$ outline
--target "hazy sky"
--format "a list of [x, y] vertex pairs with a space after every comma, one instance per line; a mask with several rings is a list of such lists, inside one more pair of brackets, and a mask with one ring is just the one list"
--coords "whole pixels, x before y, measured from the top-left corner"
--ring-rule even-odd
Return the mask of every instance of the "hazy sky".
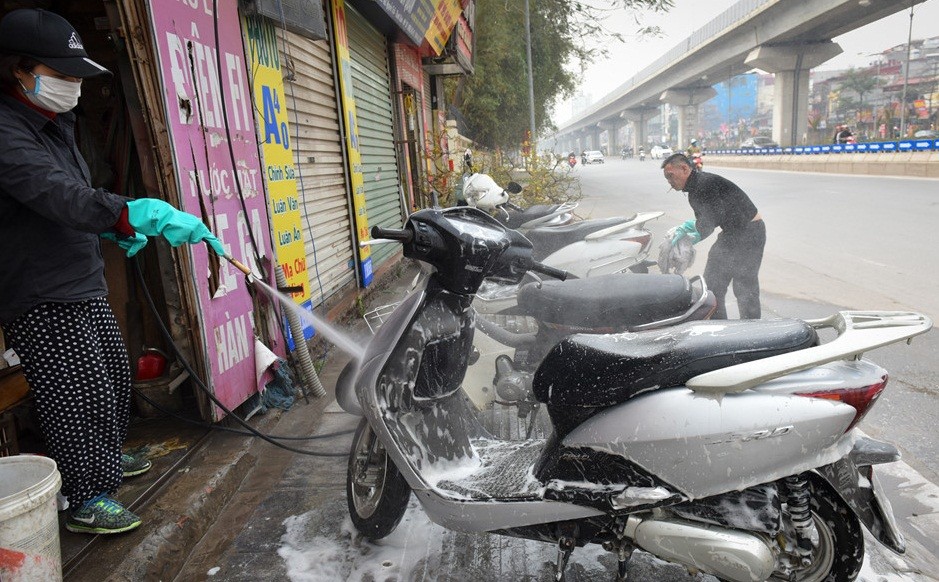
[[[640, 39], [631, 36], [637, 28], [632, 19], [625, 15], [612, 15], [605, 21], [606, 27], [627, 36], [625, 44], [612, 41], [608, 44], [610, 56], [595, 63], [583, 73], [581, 89], [596, 102], [673, 47], [684, 40], [696, 30], [737, 2], [737, 0], [675, 0], [675, 6], [666, 14], [643, 14], [643, 24], [660, 26], [664, 33], [663, 37]], [[872, 59], [867, 55], [880, 52], [893, 46], [906, 43], [910, 26], [909, 7], [898, 13], [834, 39], [843, 49], [842, 54], [820, 66], [820, 70], [864, 66]], [[914, 7], [913, 39], [939, 36], [939, 0], [929, 0]], [[556, 107], [554, 117], [555, 123], [561, 123], [572, 116], [572, 104], [565, 101]], [[605, 4], [602, 0], [594, 0], [593, 4], [599, 6]], [[784, 0], [798, 2], [811, 0]]]

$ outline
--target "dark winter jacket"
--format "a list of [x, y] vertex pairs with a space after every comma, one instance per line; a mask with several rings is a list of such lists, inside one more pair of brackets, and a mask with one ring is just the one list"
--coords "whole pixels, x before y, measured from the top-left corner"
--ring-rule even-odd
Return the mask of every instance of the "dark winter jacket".
[[10, 95], [0, 93], [0, 268], [0, 323], [8, 323], [33, 307], [44, 302], [73, 302], [107, 294], [99, 234], [110, 230], [117, 221], [128, 199], [90, 186], [90, 172], [78, 149], [74, 136], [75, 116], [71, 112], [60, 114], [51, 120]]
[[745, 227], [757, 215], [757, 208], [743, 190], [727, 179], [711, 173], [694, 170], [683, 188], [688, 194], [688, 200], [695, 214], [696, 221], [695, 226], [702, 239], [706, 238], [719, 226], [724, 233], [732, 234], [736, 230]]

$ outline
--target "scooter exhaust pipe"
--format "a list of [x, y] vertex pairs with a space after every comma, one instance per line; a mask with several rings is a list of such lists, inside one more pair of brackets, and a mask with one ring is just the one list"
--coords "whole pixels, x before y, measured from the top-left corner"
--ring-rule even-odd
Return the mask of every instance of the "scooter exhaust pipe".
[[676, 562], [733, 582], [757, 582], [767, 580], [776, 568], [776, 557], [771, 547], [760, 537], [725, 528], [672, 519], [641, 519], [629, 516], [626, 526], [626, 534], [642, 549], [666, 561]]

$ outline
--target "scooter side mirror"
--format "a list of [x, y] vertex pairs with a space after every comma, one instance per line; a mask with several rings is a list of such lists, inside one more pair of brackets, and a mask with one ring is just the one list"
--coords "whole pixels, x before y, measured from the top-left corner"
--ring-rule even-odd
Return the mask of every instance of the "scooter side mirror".
[[505, 188], [508, 192], [512, 194], [516, 194], [520, 193], [523, 189], [521, 185], [514, 181], [510, 181]]

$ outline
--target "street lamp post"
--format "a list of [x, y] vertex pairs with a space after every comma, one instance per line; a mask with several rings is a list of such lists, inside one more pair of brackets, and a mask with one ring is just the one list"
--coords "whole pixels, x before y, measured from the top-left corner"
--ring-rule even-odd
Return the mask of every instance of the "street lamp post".
[[529, 0], [525, 0], [524, 7], [524, 25], [525, 31], [528, 80], [530, 127], [530, 133], [529, 142], [534, 143], [536, 139], [535, 110], [533, 83], [532, 51], [531, 42], [530, 18], [529, 5]]
[[913, 14], [915, 0], [911, 0], [910, 15], [910, 20], [908, 36], [908, 41], [906, 49], [906, 62], [901, 101], [901, 115], [900, 138], [906, 137], [906, 118], [907, 110], [906, 101], [910, 67], [910, 58], [913, 20], [914, 12]]
[[[933, 96], [937, 91], [937, 70], [939, 70], [939, 60], [933, 61], [932, 80], [933, 81], [930, 90], [928, 106], [929, 117], [932, 121], [933, 111]], [[930, 129], [936, 129], [935, 122], [931, 122], [934, 124]]]

